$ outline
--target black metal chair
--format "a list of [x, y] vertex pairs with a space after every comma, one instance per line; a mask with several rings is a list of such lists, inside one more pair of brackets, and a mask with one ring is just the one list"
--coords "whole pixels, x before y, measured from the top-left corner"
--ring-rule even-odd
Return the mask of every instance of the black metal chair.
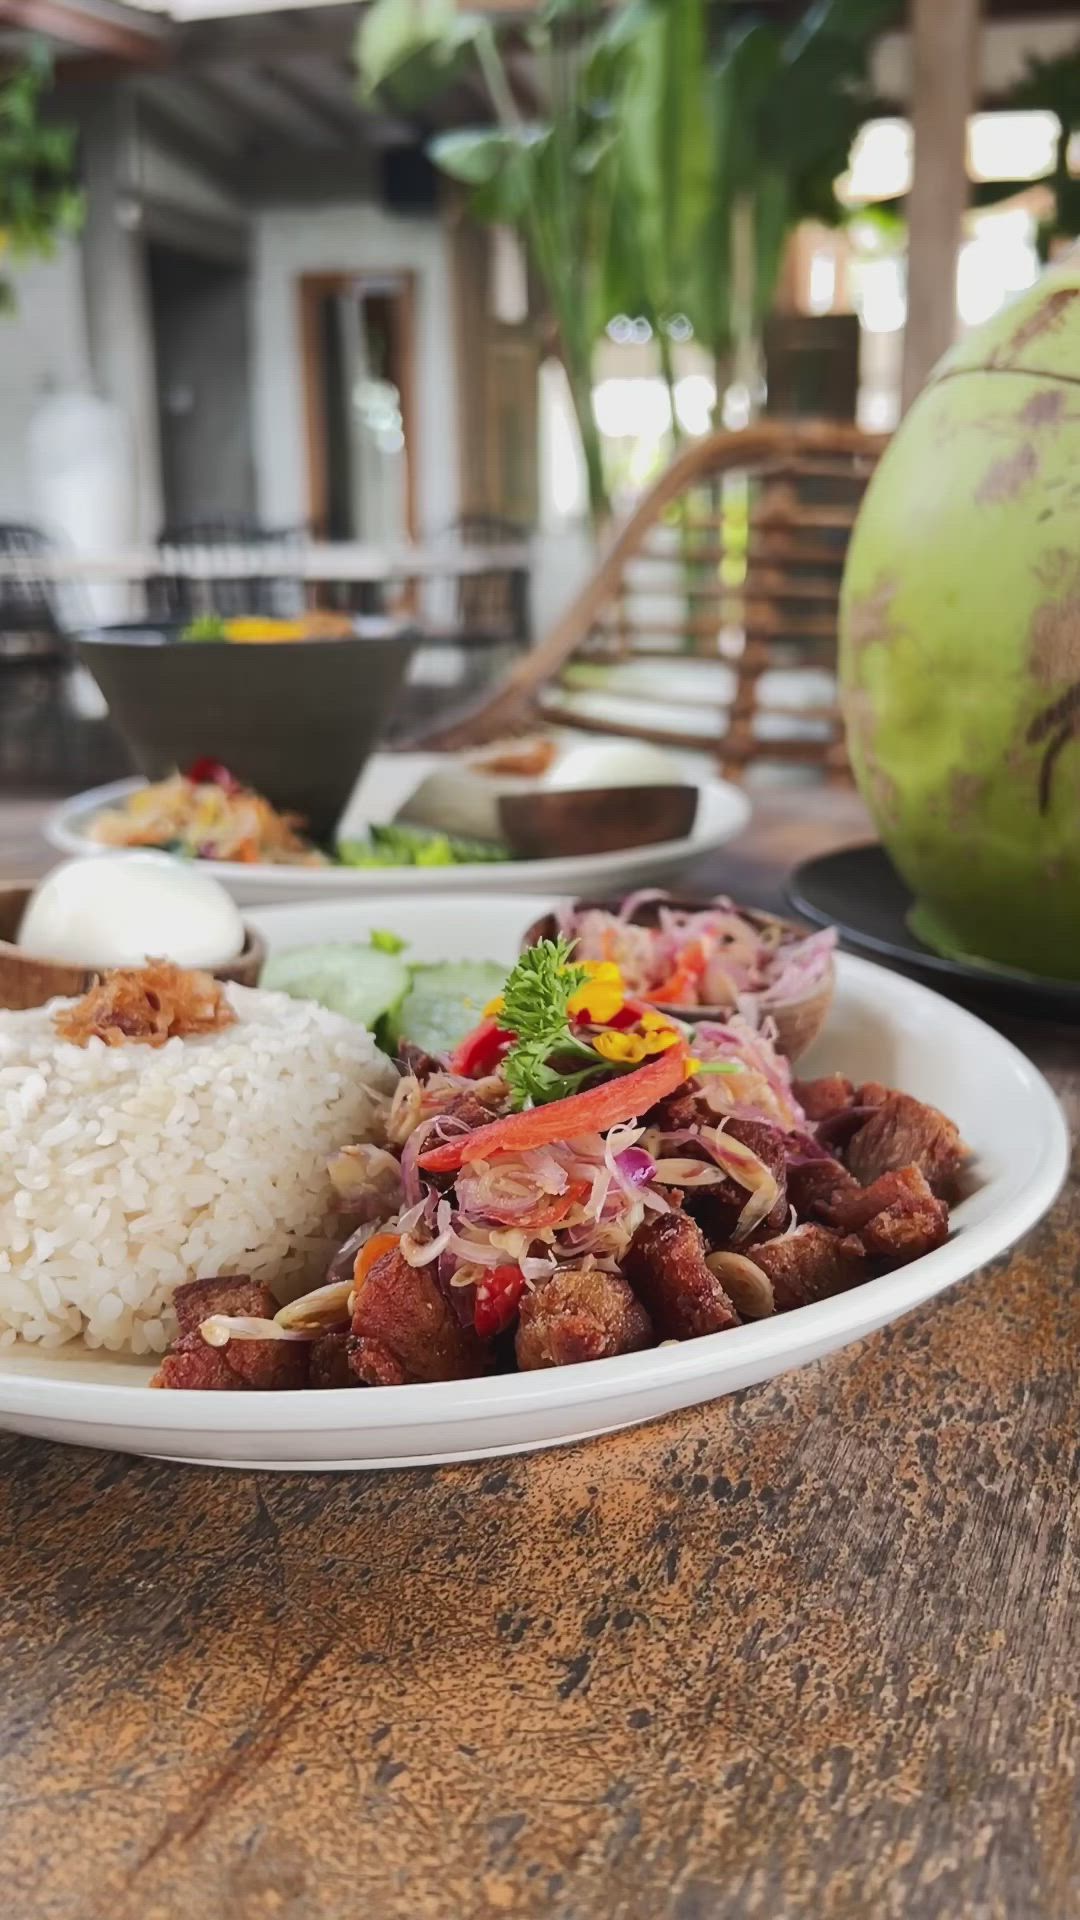
[[[501, 641], [513, 646], [527, 647], [531, 638], [528, 568], [520, 565], [495, 566], [489, 571], [460, 577], [457, 584], [457, 617], [460, 631], [466, 642], [473, 637]], [[452, 529], [462, 544], [493, 548], [525, 545], [529, 536], [528, 528], [495, 515], [465, 514]]]
[[0, 523], [0, 712], [0, 786], [9, 791], [66, 791], [108, 779], [130, 770], [130, 757], [96, 704], [96, 691], [75, 658], [68, 636], [89, 617], [77, 582], [56, 583], [47, 563], [57, 548], [44, 531], [23, 523]]
[[48, 578], [48, 568], [42, 564], [54, 551], [52, 543], [41, 530], [23, 523], [0, 523], [0, 561], [5, 562], [0, 577], [0, 662], [59, 661], [67, 657], [66, 639], [55, 583]]
[[[301, 612], [306, 604], [305, 587], [298, 571], [293, 576], [286, 570], [261, 575], [238, 574], [229, 570], [227, 554], [242, 555], [254, 548], [281, 549], [284, 555], [300, 546], [305, 536], [302, 529], [271, 530], [244, 513], [222, 514], [165, 525], [158, 538], [162, 571], [147, 583], [148, 611], [152, 618], [188, 621], [204, 615], [289, 617]], [[176, 565], [182, 556], [189, 566]], [[189, 570], [197, 562], [197, 573]]]
[[443, 536], [457, 549], [470, 546], [492, 550], [492, 564], [479, 573], [451, 571], [429, 583], [423, 592], [423, 641], [414, 659], [408, 686], [399, 701], [386, 736], [394, 745], [406, 744], [435, 725], [450, 707], [476, 701], [508, 673], [531, 640], [529, 568], [516, 561], [500, 564], [495, 557], [500, 547], [520, 549], [529, 539], [528, 528], [492, 514], [471, 513], [454, 520]]

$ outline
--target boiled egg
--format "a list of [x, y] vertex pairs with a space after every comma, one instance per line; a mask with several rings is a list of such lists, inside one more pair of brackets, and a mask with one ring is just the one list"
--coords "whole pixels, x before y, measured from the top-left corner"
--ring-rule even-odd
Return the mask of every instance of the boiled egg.
[[573, 790], [640, 786], [683, 785], [688, 783], [687, 772], [676, 757], [648, 743], [629, 739], [616, 742], [588, 742], [572, 747], [560, 757], [547, 775], [545, 786], [550, 789]]
[[24, 910], [15, 943], [33, 956], [91, 969], [142, 965], [149, 957], [167, 959], [179, 965], [211, 968], [223, 965], [237, 957], [245, 945], [245, 931], [238, 910], [220, 883], [197, 867], [166, 855], [149, 852], [73, 858], [56, 867], [33, 893]]

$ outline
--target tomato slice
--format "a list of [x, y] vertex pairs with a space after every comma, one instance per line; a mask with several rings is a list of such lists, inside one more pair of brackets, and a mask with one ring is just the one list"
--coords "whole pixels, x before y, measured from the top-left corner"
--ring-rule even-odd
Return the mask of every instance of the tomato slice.
[[687, 1073], [688, 1049], [682, 1041], [632, 1072], [562, 1100], [503, 1118], [460, 1136], [419, 1156], [419, 1167], [432, 1172], [453, 1172], [469, 1161], [504, 1152], [524, 1152], [587, 1133], [600, 1132], [641, 1115], [681, 1084]]
[[477, 1285], [474, 1309], [474, 1330], [482, 1338], [491, 1338], [507, 1329], [514, 1319], [526, 1283], [519, 1267], [508, 1265], [493, 1269]]
[[196, 784], [212, 784], [220, 787], [228, 794], [242, 792], [242, 785], [226, 766], [209, 756], [201, 756], [187, 770], [185, 778]]
[[371, 1269], [382, 1256], [399, 1246], [400, 1237], [397, 1233], [380, 1232], [373, 1235], [358, 1252], [354, 1266], [354, 1286], [358, 1291], [366, 1280]]
[[563, 1194], [544, 1197], [530, 1212], [527, 1217], [511, 1222], [515, 1226], [520, 1226], [527, 1230], [536, 1230], [560, 1224], [575, 1207], [586, 1199], [591, 1188], [587, 1180], [572, 1180]]
[[694, 1005], [700, 1001], [699, 984], [708, 962], [708, 954], [702, 941], [693, 941], [683, 948], [677, 957], [675, 968], [667, 979], [651, 991], [649, 997], [652, 1003], [664, 1005]]

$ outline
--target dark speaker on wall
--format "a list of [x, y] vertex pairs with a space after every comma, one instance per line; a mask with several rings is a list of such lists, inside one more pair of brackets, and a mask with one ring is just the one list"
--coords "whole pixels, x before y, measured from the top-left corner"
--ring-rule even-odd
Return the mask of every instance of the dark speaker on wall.
[[401, 213], [434, 213], [438, 205], [438, 177], [434, 167], [421, 147], [404, 146], [385, 149], [382, 159], [382, 199], [389, 210]]

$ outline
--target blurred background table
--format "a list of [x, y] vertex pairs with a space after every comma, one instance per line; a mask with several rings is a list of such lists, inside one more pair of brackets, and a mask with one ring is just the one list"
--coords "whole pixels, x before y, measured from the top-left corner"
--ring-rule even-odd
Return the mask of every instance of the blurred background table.
[[[1076, 1909], [1076, 1680], [1077, 1213], [1073, 1185], [1021, 1251], [883, 1333], [804, 1370], [719, 1403], [569, 1450], [454, 1468], [324, 1478], [199, 1471], [0, 1437], [4, 1512], [0, 1552], [0, 1803], [5, 1813], [7, 1911], [39, 1920], [316, 1920], [365, 1912], [384, 1920], [727, 1920], [972, 1916], [1059, 1920]], [[841, 790], [762, 795], [746, 835], [693, 873], [694, 882], [774, 904], [791, 861], [866, 834], [860, 803]], [[1080, 1053], [1075, 1031], [1012, 1027], [1076, 1110]], [[0, 865], [15, 875], [45, 866], [37, 803], [0, 812]]]

